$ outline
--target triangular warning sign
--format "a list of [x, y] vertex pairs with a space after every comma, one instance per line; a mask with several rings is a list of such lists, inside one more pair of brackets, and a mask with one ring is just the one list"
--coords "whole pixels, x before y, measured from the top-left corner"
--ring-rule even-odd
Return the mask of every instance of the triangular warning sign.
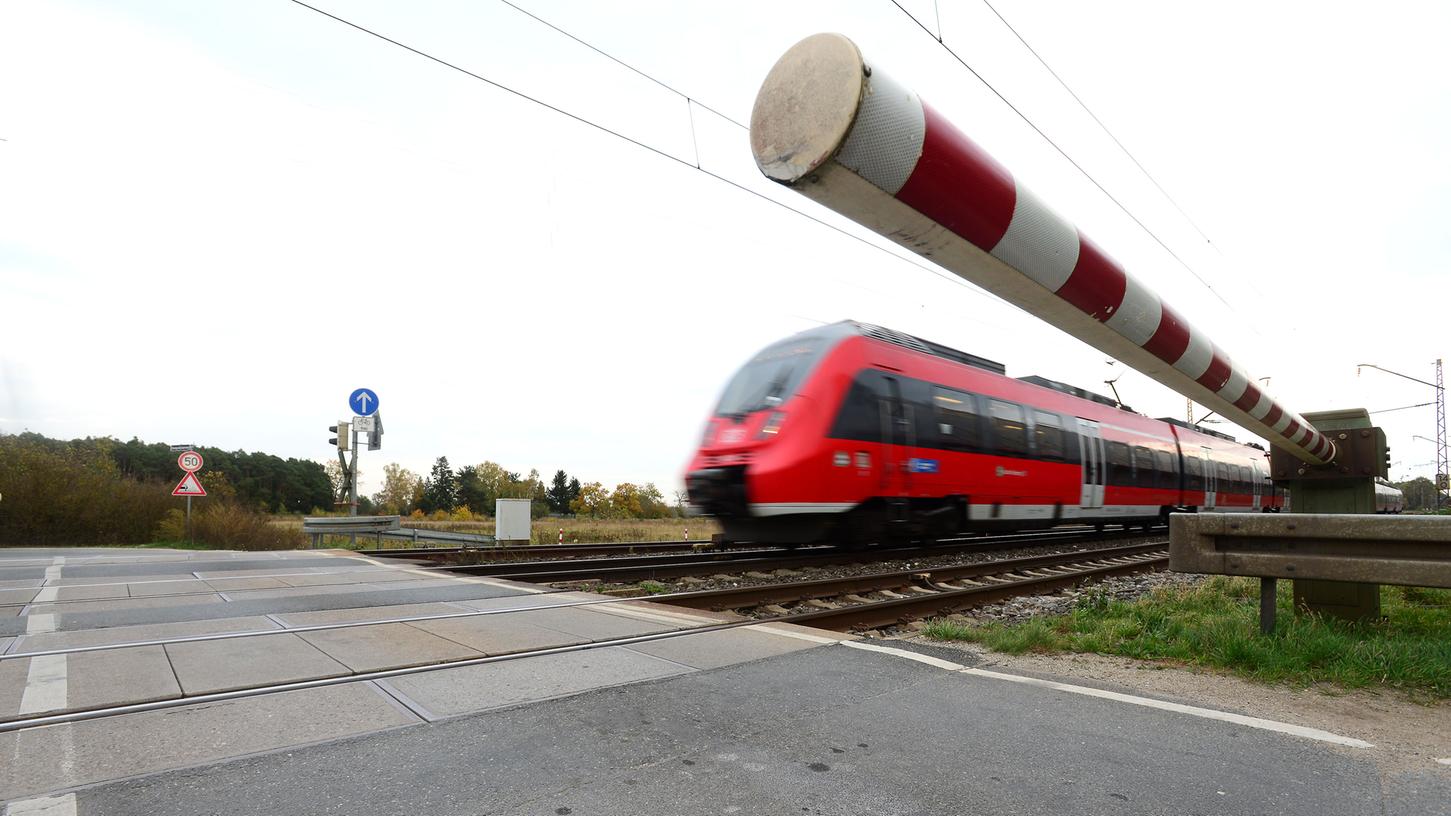
[[188, 472], [181, 480], [172, 492], [172, 496], [206, 496], [207, 494], [205, 490], [197, 479], [194, 472]]

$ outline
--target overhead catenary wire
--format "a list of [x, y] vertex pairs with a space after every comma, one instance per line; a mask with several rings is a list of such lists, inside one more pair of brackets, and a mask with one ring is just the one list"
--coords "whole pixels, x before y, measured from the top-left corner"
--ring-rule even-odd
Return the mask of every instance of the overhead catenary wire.
[[668, 84], [654, 76], [620, 59], [600, 48], [545, 19], [507, 0], [499, 0], [505, 5], [585, 47], [627, 69], [669, 91], [683, 97], [720, 118], [748, 131], [748, 126]]
[[1192, 266], [1148, 226], [1030, 118], [939, 36], [933, 34], [930, 28], [909, 11], [897, 0], [890, 0], [903, 14], [937, 42], [949, 55], [969, 72], [1098, 189], [1105, 196], [1226, 307], [1234, 314], [1239, 315], [1238, 311]]
[[[490, 86], [522, 99], [683, 166], [700, 172], [711, 178], [803, 217], [897, 260], [919, 268], [975, 294], [1000, 303], [1006, 303], [996, 296], [979, 289], [954, 275], [933, 266], [899, 254], [860, 235], [805, 212], [720, 174], [681, 158], [669, 152], [473, 71], [300, 0], [289, 0], [294, 4], [339, 23], [482, 82]], [[690, 101], [692, 97], [593, 46], [588, 47]], [[701, 108], [739, 127], [746, 127], [710, 107], [697, 102]], [[530, 13], [530, 17], [583, 44], [582, 40]]]
[[[1218, 247], [1150, 172], [1037, 51], [1009, 21], [987, 0], [981, 0], [1004, 25], [1099, 127], [1181, 215], [1209, 246], [1220, 252]], [[940, 35], [940, 19], [938, 27]]]

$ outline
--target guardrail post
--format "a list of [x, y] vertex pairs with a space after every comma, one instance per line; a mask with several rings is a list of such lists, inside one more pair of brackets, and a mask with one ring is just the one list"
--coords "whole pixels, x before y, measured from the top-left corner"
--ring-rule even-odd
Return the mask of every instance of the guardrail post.
[[[1386, 444], [1384, 431], [1373, 426], [1365, 408], [1305, 413], [1304, 418], [1336, 444], [1336, 458], [1327, 465], [1316, 465], [1300, 460], [1277, 448], [1272, 455], [1271, 466], [1273, 479], [1289, 487], [1291, 508], [1296, 513], [1376, 513], [1375, 476], [1384, 474], [1386, 463]], [[1355, 621], [1379, 618], [1381, 613], [1379, 584], [1303, 579], [1292, 580], [1295, 609]]]
[[1277, 579], [1273, 577], [1260, 577], [1260, 628], [1261, 634], [1270, 635], [1274, 633], [1276, 620]]

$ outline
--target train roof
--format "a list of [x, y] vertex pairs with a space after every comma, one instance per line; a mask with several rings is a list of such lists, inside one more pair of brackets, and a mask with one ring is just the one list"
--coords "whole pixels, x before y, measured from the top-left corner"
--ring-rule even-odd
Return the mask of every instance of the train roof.
[[855, 321], [844, 321], [845, 324], [853, 328], [857, 334], [890, 343], [898, 346], [963, 364], [1005, 375], [1006, 371], [1004, 364], [908, 334], [879, 326]]
[[[1196, 425], [1191, 424], [1183, 420], [1169, 417], [1159, 417], [1158, 420], [1175, 426], [1239, 444], [1237, 439], [1230, 435], [1222, 432]], [[1252, 447], [1263, 449], [1261, 446], [1253, 443], [1247, 443]]]
[[1132, 413], [1138, 413], [1128, 406], [1108, 397], [1068, 384], [1035, 375], [1016, 378], [1020, 381], [1030, 384], [1048, 388], [1067, 394]]
[[[986, 370], [1006, 377], [1006, 368], [1004, 364], [912, 335], [872, 324], [855, 321], [844, 321], [842, 325], [849, 326], [859, 334], [923, 353]], [[1111, 398], [1068, 384], [1035, 375], [1016, 378], [1020, 381], [1046, 388], [1132, 413], [1136, 413], [1129, 407]]]
[[[808, 334], [846, 332], [879, 340], [898, 346], [1006, 376], [1006, 368], [1004, 364], [896, 330], [854, 320], [848, 320], [806, 332]], [[1132, 408], [1106, 396], [1075, 386], [1035, 375], [1016, 378], [1021, 382], [1053, 390], [1130, 413], [1137, 414]], [[1156, 420], [1237, 444], [1243, 444], [1263, 450], [1263, 446], [1253, 443], [1240, 443], [1232, 435], [1169, 417], [1161, 417]]]

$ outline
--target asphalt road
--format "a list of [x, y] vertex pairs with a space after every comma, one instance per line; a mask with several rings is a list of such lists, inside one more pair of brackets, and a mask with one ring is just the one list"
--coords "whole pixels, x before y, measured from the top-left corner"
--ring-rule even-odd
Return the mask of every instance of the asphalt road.
[[1451, 812], [1451, 776], [1433, 771], [1385, 778], [1354, 750], [1214, 720], [953, 672], [885, 654], [829, 645], [748, 663], [226, 762], [82, 789], [74, 800], [78, 814], [542, 814], [966, 814], [1272, 814], [1316, 816], [1424, 815]]

